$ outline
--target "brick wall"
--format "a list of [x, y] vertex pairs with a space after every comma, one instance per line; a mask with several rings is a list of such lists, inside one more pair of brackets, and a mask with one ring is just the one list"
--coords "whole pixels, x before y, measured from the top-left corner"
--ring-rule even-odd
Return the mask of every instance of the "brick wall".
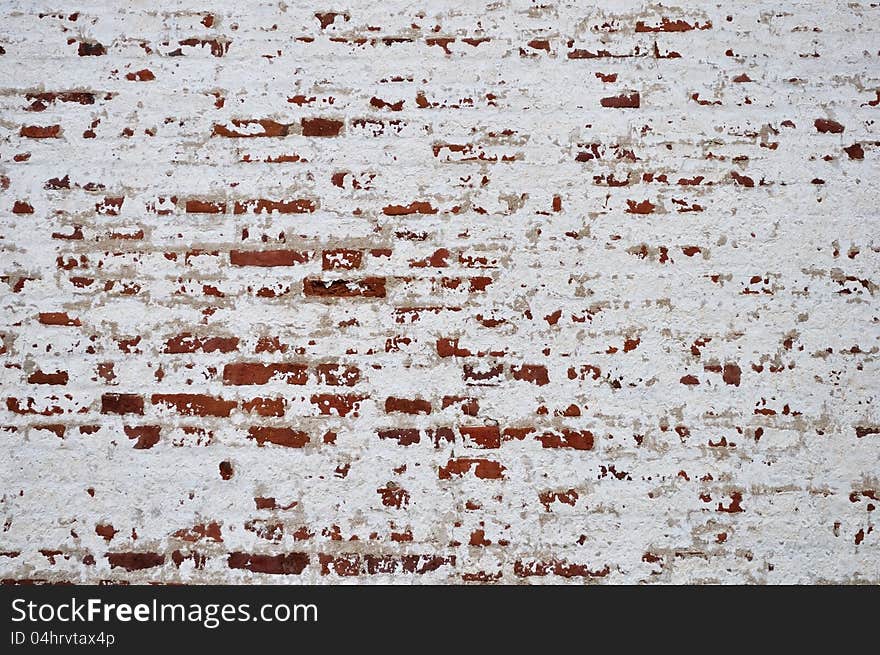
[[874, 525], [880, 490], [877, 267], [880, 80], [877, 5], [839, 2], [654, 3], [410, 2], [77, 2], [6, 0], [0, 22], [0, 436], [0, 579], [85, 582], [673, 582], [880, 582], [880, 536]]

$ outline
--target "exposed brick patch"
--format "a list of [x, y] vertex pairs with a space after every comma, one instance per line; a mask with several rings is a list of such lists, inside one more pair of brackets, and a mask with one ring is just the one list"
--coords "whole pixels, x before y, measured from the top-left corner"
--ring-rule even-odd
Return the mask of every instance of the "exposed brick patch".
[[302, 431], [289, 428], [281, 428], [256, 426], [249, 429], [249, 437], [261, 445], [268, 443], [287, 447], [300, 448], [308, 444], [310, 440], [308, 434]]
[[268, 119], [233, 119], [225, 124], [214, 124], [213, 129], [213, 135], [221, 137], [232, 138], [277, 137], [282, 137], [287, 135], [289, 131], [289, 125], [281, 123]]
[[106, 393], [101, 397], [101, 412], [107, 414], [144, 414], [144, 400], [140, 395], [132, 394]]
[[193, 394], [180, 393], [176, 394], [152, 394], [151, 399], [152, 404], [172, 408], [181, 414], [195, 416], [209, 416], [228, 417], [232, 409], [236, 406], [236, 402], [201, 394]]
[[371, 297], [380, 298], [386, 295], [385, 278], [372, 277], [358, 280], [332, 280], [304, 279], [303, 284], [303, 291], [306, 296], [345, 298], [360, 297]]
[[309, 137], [333, 137], [338, 136], [343, 127], [343, 122], [339, 120], [324, 118], [303, 118], [301, 121], [302, 135]]
[[271, 364], [249, 363], [235, 363], [226, 365], [223, 370], [223, 379], [226, 384], [237, 385], [263, 385], [274, 379], [290, 384], [302, 385], [306, 383], [308, 375], [308, 366], [301, 364]]
[[309, 563], [310, 559], [307, 553], [296, 553], [273, 555], [265, 555], [234, 552], [228, 556], [228, 568], [233, 569], [244, 569], [256, 573], [262, 573], [280, 575], [297, 575], [302, 573]]

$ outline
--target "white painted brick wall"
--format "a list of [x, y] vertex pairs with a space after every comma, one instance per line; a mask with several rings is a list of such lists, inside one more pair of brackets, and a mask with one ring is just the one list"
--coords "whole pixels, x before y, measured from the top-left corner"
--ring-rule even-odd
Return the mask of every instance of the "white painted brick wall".
[[184, 582], [879, 583], [880, 551], [873, 515], [880, 495], [880, 414], [878, 410], [877, 200], [880, 100], [878, 8], [868, 3], [818, 2], [568, 2], [151, 2], [4, 1], [0, 7], [0, 434], [0, 577], [6, 580]]

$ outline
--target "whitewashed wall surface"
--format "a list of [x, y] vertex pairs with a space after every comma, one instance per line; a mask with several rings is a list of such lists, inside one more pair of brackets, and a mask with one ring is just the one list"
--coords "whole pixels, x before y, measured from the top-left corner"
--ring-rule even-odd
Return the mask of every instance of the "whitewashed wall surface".
[[880, 583], [880, 408], [880, 274], [880, 8], [875, 2], [533, 1], [1, 0], [0, 25], [0, 580], [14, 582], [587, 584], [600, 583]]

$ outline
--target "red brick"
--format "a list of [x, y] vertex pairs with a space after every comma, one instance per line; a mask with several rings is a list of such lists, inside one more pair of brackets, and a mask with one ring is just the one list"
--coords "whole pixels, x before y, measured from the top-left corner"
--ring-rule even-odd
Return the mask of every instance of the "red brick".
[[275, 427], [254, 426], [249, 429], [249, 438], [253, 439], [261, 446], [267, 443], [288, 447], [297, 448], [302, 448], [310, 442], [309, 435], [305, 432], [291, 428]]
[[307, 262], [310, 259], [308, 253], [296, 251], [288, 250], [252, 251], [243, 251], [235, 250], [230, 252], [230, 262], [235, 266], [246, 266], [267, 267], [290, 266]]
[[346, 281], [341, 280], [325, 281], [313, 279], [304, 279], [303, 284], [303, 291], [306, 296], [323, 297], [336, 297], [345, 298], [362, 297], [381, 298], [386, 296], [385, 278], [370, 277], [358, 280]]
[[255, 554], [240, 552], [233, 552], [228, 556], [227, 565], [229, 569], [244, 569], [256, 573], [284, 575], [300, 575], [309, 564], [310, 560], [308, 553], [296, 552], [287, 554], [269, 555]]
[[303, 118], [301, 121], [302, 135], [308, 137], [334, 137], [339, 135], [343, 127], [343, 122], [335, 119], [317, 118]]
[[153, 405], [162, 405], [173, 408], [180, 414], [195, 416], [209, 416], [228, 417], [235, 406], [236, 402], [201, 394], [177, 393], [179, 394], [152, 394], [151, 401]]
[[105, 414], [136, 414], [143, 415], [144, 411], [144, 400], [140, 395], [134, 394], [104, 393], [101, 399], [101, 412]]
[[223, 370], [223, 379], [225, 384], [234, 385], [263, 385], [274, 379], [287, 384], [300, 385], [306, 384], [308, 377], [308, 368], [305, 364], [287, 363], [264, 364], [258, 363], [235, 363], [226, 365]]

